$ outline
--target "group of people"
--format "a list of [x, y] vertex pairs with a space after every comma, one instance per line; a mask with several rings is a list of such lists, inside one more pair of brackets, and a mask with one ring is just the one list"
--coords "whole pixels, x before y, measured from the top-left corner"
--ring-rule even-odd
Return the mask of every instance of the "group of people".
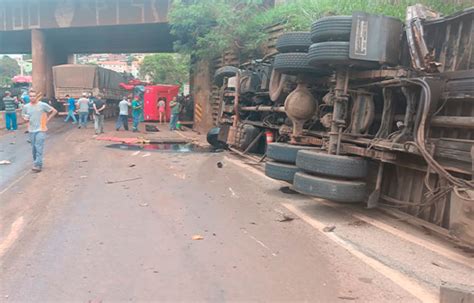
[[[70, 118], [73, 124], [78, 124], [78, 128], [86, 128], [89, 119], [94, 119], [94, 124], [95, 132], [97, 135], [104, 132], [104, 127], [105, 115], [104, 111], [106, 107], [106, 102], [104, 102], [100, 96], [95, 97], [90, 94], [83, 93], [81, 98], [77, 100], [70, 96], [71, 95], [66, 95], [67, 105], [68, 112], [64, 122], [68, 122]], [[77, 111], [78, 119], [76, 119], [76, 113]]]
[[[28, 93], [21, 96], [21, 101], [14, 97], [7, 91], [3, 99], [5, 110], [6, 130], [16, 131], [18, 127], [16, 112], [17, 108], [21, 108], [21, 116], [27, 123], [29, 138], [32, 147], [33, 165], [32, 170], [35, 172], [41, 172], [43, 165], [43, 153], [48, 121], [49, 122], [59, 111], [49, 104], [44, 95], [38, 94], [32, 89]], [[68, 112], [64, 121], [67, 122], [71, 119], [73, 124], [78, 124], [79, 128], [86, 128], [88, 120], [92, 116], [94, 120], [95, 131], [97, 135], [104, 132], [104, 125], [106, 102], [103, 101], [100, 96], [94, 98], [91, 94], [83, 93], [81, 98], [77, 100], [66, 94]], [[133, 124], [133, 131], [137, 132], [143, 109], [143, 105], [138, 96], [133, 99], [129, 97], [125, 97], [118, 103], [119, 111], [119, 115], [116, 124], [117, 132], [122, 127], [128, 131], [128, 125], [129, 109], [131, 109]], [[190, 99], [183, 96], [179, 98], [175, 96], [169, 104], [171, 112], [170, 125], [169, 123], [170, 130], [176, 130], [178, 121]], [[166, 122], [166, 111], [167, 103], [165, 98], [160, 98], [157, 103], [160, 124]], [[76, 111], [78, 115], [78, 120], [76, 117]]]

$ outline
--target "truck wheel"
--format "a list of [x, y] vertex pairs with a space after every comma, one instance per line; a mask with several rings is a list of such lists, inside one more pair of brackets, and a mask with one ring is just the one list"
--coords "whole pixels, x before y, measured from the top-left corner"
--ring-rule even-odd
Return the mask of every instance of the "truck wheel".
[[357, 60], [349, 58], [349, 49], [350, 47], [349, 42], [324, 42], [316, 43], [310, 46], [308, 53], [308, 63], [312, 66], [316, 67], [320, 67], [327, 65], [340, 65], [357, 67], [364, 68], [374, 68], [378, 67], [378, 63], [376, 62], [360, 60]]
[[219, 141], [218, 136], [219, 138], [220, 129], [219, 127], [215, 127], [211, 129], [210, 129], [207, 134], [207, 142], [212, 146], [218, 149], [222, 149], [226, 146], [225, 142]]
[[216, 85], [221, 86], [223, 85], [224, 78], [228, 77], [232, 77], [236, 75], [239, 70], [239, 69], [233, 66], [225, 66], [216, 70], [215, 74], [214, 75], [213, 83]]
[[348, 178], [348, 179], [365, 178], [368, 172], [368, 164], [367, 160], [362, 158], [349, 156], [334, 155], [325, 153], [305, 150], [303, 150], [298, 152], [296, 159], [296, 165], [304, 171], [312, 173], [335, 177]]
[[317, 150], [320, 148], [310, 146], [292, 145], [285, 143], [271, 143], [268, 144], [266, 153], [267, 157], [276, 161], [294, 164], [296, 161], [298, 151], [303, 150]]
[[311, 43], [311, 37], [309, 32], [287, 32], [278, 37], [276, 44], [276, 49], [281, 53], [299, 52], [303, 52], [303, 53], [307, 52]]
[[298, 192], [315, 197], [342, 202], [351, 202], [351, 203], [364, 201], [366, 197], [366, 183], [359, 181], [351, 181], [339, 180], [316, 176], [311, 175], [301, 172], [297, 172], [294, 177], [293, 188]]
[[324, 71], [316, 68], [308, 64], [308, 58], [306, 53], [296, 53], [288, 53], [276, 54], [274, 62], [274, 70], [278, 71], [285, 74], [293, 74], [310, 73], [315, 74], [319, 73], [323, 74]]
[[299, 171], [298, 167], [294, 165], [281, 163], [270, 161], [265, 163], [265, 175], [271, 178], [288, 182], [293, 183], [293, 181], [295, 173]]
[[322, 18], [314, 22], [311, 27], [311, 40], [316, 43], [326, 41], [349, 41], [351, 32], [352, 22], [352, 16], [331, 16]]
[[286, 94], [284, 94], [284, 89], [287, 84], [288, 80], [290, 77], [289, 75], [283, 74], [279, 71], [273, 70], [271, 76], [269, 90], [269, 94], [270, 98], [273, 102], [277, 102], [283, 100]]

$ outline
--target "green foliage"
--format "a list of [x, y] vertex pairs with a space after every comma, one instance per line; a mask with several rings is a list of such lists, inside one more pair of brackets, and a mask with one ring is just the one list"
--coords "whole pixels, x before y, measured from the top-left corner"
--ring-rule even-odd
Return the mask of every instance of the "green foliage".
[[148, 75], [151, 78], [153, 82], [163, 84], [179, 84], [181, 85], [189, 82], [189, 56], [185, 55], [161, 53], [146, 56], [140, 66], [139, 72], [142, 79]]
[[170, 15], [171, 33], [176, 36], [177, 40], [174, 46], [176, 51], [199, 57], [206, 57], [210, 58], [220, 54], [226, 49], [231, 47], [244, 48], [245, 43], [257, 40], [261, 33], [255, 31], [249, 32], [247, 21], [253, 22], [254, 16], [263, 10], [262, 4], [262, 0], [174, 0]]
[[17, 62], [17, 61], [7, 56], [4, 56], [0, 58], [0, 86], [7, 86], [11, 84], [11, 78], [12, 78], [20, 73], [20, 67]]
[[326, 15], [350, 15], [355, 11], [360, 11], [391, 16], [404, 20], [407, 7], [417, 3], [421, 3], [444, 14], [449, 14], [467, 7], [469, 1], [465, 1], [463, 5], [446, 0], [292, 0], [285, 4], [269, 9], [263, 9], [263, 0], [174, 0], [170, 15], [171, 32], [176, 36], [175, 51], [202, 57], [211, 58], [222, 54], [225, 49], [236, 48], [243, 54], [251, 54], [257, 50], [266, 37], [265, 28], [278, 22], [286, 23], [288, 30], [309, 30], [312, 22]]

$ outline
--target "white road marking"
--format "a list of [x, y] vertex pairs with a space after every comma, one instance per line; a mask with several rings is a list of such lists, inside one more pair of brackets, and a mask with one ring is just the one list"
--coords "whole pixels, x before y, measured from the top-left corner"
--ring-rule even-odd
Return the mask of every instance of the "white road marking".
[[389, 225], [377, 220], [371, 218], [362, 214], [352, 214], [352, 216], [358, 219], [366, 222], [378, 228], [394, 235], [407, 241], [414, 243], [432, 251], [449, 259], [455, 262], [457, 262], [474, 269], [474, 259], [466, 257], [460, 254], [450, 250], [442, 246], [428, 241], [416, 236], [414, 236], [406, 232], [397, 229]]
[[18, 238], [22, 230], [23, 230], [24, 220], [23, 216], [21, 216], [16, 219], [11, 226], [10, 232], [6, 238], [0, 243], [0, 257], [2, 257], [5, 253], [12, 245]]
[[25, 173], [18, 178], [5, 188], [0, 192], [0, 195], [3, 194], [24, 178], [24, 177], [30, 173], [30, 171], [28, 170], [26, 171], [25, 172]]
[[355, 247], [332, 232], [323, 232], [324, 224], [307, 215], [298, 209], [293, 205], [286, 203], [282, 203], [283, 206], [316, 229], [324, 235], [345, 249], [351, 254], [369, 266], [376, 271], [380, 273], [405, 290], [423, 302], [439, 302], [438, 296], [434, 294], [432, 290], [428, 289], [420, 284], [414, 279], [392, 268], [391, 268], [377, 260], [366, 255]]

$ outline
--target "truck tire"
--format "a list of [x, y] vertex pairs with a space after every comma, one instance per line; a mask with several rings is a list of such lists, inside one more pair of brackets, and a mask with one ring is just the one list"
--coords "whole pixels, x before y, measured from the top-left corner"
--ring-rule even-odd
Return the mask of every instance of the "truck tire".
[[323, 42], [312, 44], [309, 49], [308, 54], [308, 64], [315, 67], [320, 67], [328, 65], [340, 65], [357, 67], [364, 68], [374, 68], [378, 67], [378, 63], [376, 62], [360, 60], [357, 60], [349, 58], [349, 50], [350, 46], [349, 42], [344, 42], [338, 41], [336, 42]]
[[216, 70], [215, 74], [214, 75], [213, 83], [216, 85], [221, 86], [223, 85], [224, 78], [228, 77], [232, 77], [236, 75], [239, 70], [239, 69], [233, 66], [225, 66]]
[[267, 157], [273, 160], [281, 162], [294, 164], [296, 162], [297, 154], [300, 150], [317, 150], [320, 148], [309, 146], [293, 145], [285, 143], [272, 143], [268, 144], [266, 153]]
[[314, 22], [311, 27], [311, 40], [316, 43], [318, 42], [331, 41], [349, 41], [351, 32], [352, 24], [352, 16], [332, 16], [328, 17], [324, 17]]
[[336, 155], [306, 150], [302, 150], [298, 152], [296, 159], [296, 165], [304, 171], [327, 176], [345, 178], [349, 179], [366, 178], [368, 171], [368, 160], [359, 157]]
[[292, 183], [294, 178], [295, 173], [299, 171], [298, 167], [294, 165], [270, 161], [265, 163], [265, 175], [273, 179], [275, 179], [285, 181]]
[[308, 51], [309, 47], [312, 43], [311, 40], [311, 36], [310, 32], [288, 32], [282, 34], [277, 40], [276, 45], [276, 49], [281, 53], [300, 52], [304, 53]]
[[308, 58], [306, 53], [296, 53], [288, 53], [276, 54], [274, 62], [274, 70], [278, 71], [284, 74], [292, 74], [311, 73], [313, 74], [318, 73], [322, 73], [322, 70], [316, 68], [308, 64]]
[[220, 128], [218, 127], [214, 127], [209, 130], [207, 134], [207, 142], [212, 146], [218, 149], [222, 149], [226, 146], [225, 142], [220, 141], [219, 138]]
[[289, 75], [283, 74], [279, 71], [273, 70], [271, 76], [270, 81], [269, 94], [270, 98], [273, 102], [277, 102], [280, 101], [286, 97], [284, 91], [285, 88], [290, 77]]
[[320, 198], [341, 202], [351, 203], [364, 201], [366, 197], [366, 183], [359, 181], [348, 181], [310, 175], [302, 172], [296, 172], [294, 178], [293, 185], [293, 189], [300, 193]]

